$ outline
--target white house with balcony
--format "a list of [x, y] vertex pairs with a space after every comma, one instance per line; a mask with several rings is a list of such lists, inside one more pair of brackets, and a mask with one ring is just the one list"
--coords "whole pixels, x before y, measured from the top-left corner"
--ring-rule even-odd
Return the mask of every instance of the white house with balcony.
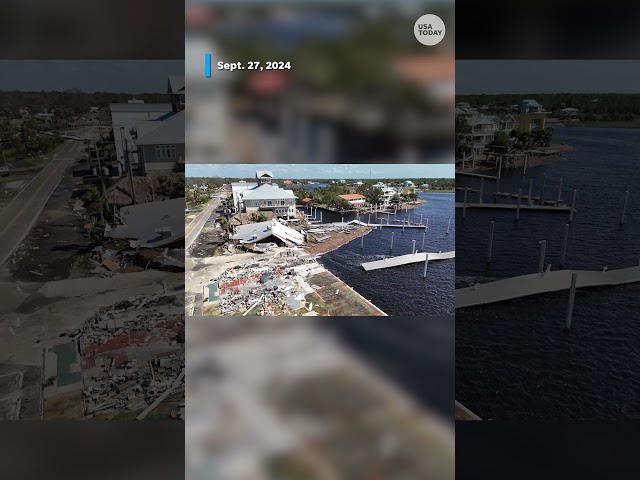
[[260, 211], [271, 211], [277, 217], [294, 217], [296, 214], [296, 198], [294, 194], [291, 190], [281, 188], [277, 186], [266, 183], [253, 188], [243, 191], [238, 194], [238, 199], [241, 210], [247, 213], [256, 213]]

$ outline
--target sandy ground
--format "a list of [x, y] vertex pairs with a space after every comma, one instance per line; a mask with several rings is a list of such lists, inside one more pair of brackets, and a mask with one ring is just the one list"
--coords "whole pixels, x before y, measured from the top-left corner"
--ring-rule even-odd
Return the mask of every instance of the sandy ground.
[[101, 306], [107, 306], [132, 296], [163, 293], [163, 280], [170, 291], [181, 290], [185, 280], [182, 273], [172, 273], [153, 271], [146, 271], [110, 277], [54, 281], [40, 284], [24, 284], [8, 281], [6, 274], [0, 282], [0, 288], [3, 292], [3, 300], [0, 310], [0, 343], [3, 347], [0, 351], [0, 362], [40, 365], [42, 360], [42, 347], [59, 342], [59, 335], [66, 330], [77, 328]]

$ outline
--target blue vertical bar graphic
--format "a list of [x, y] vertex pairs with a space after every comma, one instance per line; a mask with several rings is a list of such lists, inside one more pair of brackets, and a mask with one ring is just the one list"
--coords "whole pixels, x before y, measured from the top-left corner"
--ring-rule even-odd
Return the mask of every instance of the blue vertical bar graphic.
[[207, 53], [206, 55], [205, 53], [205, 77], [210, 78], [211, 76], [211, 54]]

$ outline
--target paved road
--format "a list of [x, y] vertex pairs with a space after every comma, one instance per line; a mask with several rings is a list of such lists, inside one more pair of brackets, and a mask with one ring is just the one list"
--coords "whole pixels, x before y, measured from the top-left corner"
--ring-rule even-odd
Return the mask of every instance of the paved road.
[[186, 226], [186, 248], [188, 249], [201, 232], [204, 225], [214, 210], [218, 205], [220, 199], [216, 198], [211, 200], [199, 214], [192, 220], [190, 224]]
[[28, 234], [50, 196], [63, 177], [66, 170], [80, 155], [84, 148], [83, 142], [66, 141], [54, 155], [52, 159], [20, 192], [16, 197], [0, 211], [0, 265], [4, 264]]

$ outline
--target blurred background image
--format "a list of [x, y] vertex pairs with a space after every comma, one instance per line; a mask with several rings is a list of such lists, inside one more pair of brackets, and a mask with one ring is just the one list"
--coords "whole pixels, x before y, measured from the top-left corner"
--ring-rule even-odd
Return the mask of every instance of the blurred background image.
[[[189, 163], [453, 163], [454, 45], [453, 0], [440, 0], [435, 2], [378, 0], [294, 1], [283, 2], [208, 0], [186, 0], [186, 74], [191, 96], [186, 125]], [[446, 23], [446, 34], [442, 42], [432, 47], [423, 46], [414, 36], [414, 23], [425, 13], [437, 14]], [[283, 69], [248, 69], [249, 62], [258, 62], [265, 68], [269, 62], [282, 62]], [[243, 63], [245, 70], [217, 70], [217, 62]], [[211, 78], [205, 77], [205, 54], [211, 54]]]
[[236, 317], [215, 318], [193, 317], [186, 331], [187, 357], [186, 478], [192, 480], [332, 479], [339, 480], [392, 479], [421, 480], [454, 478], [453, 394], [454, 326], [453, 317], [395, 317], [393, 323], [371, 317], [347, 318], [269, 317]]

